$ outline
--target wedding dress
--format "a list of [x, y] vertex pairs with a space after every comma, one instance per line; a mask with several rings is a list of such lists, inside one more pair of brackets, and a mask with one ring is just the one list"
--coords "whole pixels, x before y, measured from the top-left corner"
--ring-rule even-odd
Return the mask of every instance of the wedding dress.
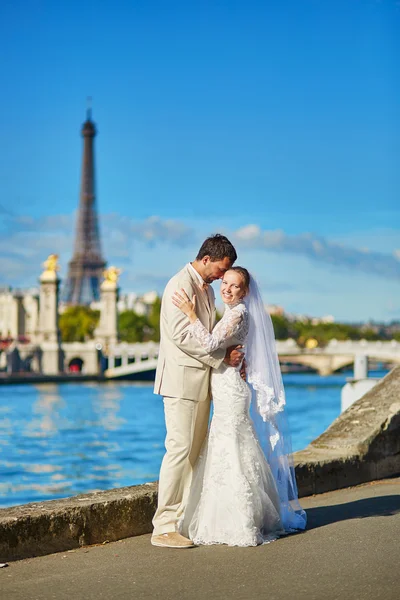
[[[240, 377], [240, 368], [233, 368], [223, 362], [220, 367], [211, 371], [211, 390], [213, 401], [213, 415], [208, 435], [201, 452], [194, 471], [191, 488], [182, 525], [182, 533], [198, 544], [225, 544], [233, 546], [254, 546], [271, 541], [286, 532], [281, 516], [281, 503], [275, 479], [255, 431], [250, 414], [252, 392], [250, 386]], [[249, 328], [249, 315], [244, 301], [232, 306], [226, 305], [225, 313], [212, 332], [208, 332], [199, 320], [190, 325], [190, 332], [209, 354], [218, 348], [246, 344]]]

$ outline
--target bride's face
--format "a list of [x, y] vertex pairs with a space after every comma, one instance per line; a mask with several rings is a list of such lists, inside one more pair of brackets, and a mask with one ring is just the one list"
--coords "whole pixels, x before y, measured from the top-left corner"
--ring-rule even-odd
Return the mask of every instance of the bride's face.
[[221, 298], [225, 304], [234, 304], [240, 301], [244, 297], [245, 293], [245, 288], [243, 279], [240, 273], [230, 270], [228, 270], [224, 275], [222, 280], [221, 289]]

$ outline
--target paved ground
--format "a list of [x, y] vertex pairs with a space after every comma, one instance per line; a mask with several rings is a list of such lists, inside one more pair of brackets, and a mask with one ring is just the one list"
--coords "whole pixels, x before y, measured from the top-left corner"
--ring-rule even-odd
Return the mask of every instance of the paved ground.
[[309, 526], [307, 531], [258, 548], [201, 547], [190, 550], [172, 550], [151, 547], [148, 535], [109, 544], [10, 563], [8, 568], [0, 569], [0, 597], [5, 600], [90, 600], [99, 599], [122, 600], [163, 599], [250, 600], [254, 599], [283, 600], [400, 600], [400, 478], [373, 483], [303, 499], [302, 504], [308, 510]]

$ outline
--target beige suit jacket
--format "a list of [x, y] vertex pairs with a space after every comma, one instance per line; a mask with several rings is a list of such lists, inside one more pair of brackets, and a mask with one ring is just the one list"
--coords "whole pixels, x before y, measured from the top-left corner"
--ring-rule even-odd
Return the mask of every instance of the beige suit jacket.
[[200, 401], [206, 400], [209, 394], [210, 378], [210, 367], [218, 368], [224, 359], [226, 350], [221, 348], [208, 355], [196, 339], [188, 332], [189, 320], [172, 302], [172, 297], [174, 292], [183, 288], [191, 299], [196, 293], [196, 312], [199, 319], [210, 332], [214, 328], [216, 312], [214, 292], [210, 286], [209, 291], [210, 306], [204, 293], [190, 268], [186, 266], [168, 282], [162, 298], [160, 324], [160, 346], [154, 392], [167, 397], [174, 397]]

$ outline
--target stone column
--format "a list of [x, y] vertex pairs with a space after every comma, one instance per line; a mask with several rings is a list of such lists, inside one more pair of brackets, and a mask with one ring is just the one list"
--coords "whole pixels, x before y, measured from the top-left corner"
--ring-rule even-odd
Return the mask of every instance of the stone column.
[[118, 340], [117, 317], [117, 305], [119, 289], [118, 286], [118, 278], [120, 270], [110, 266], [104, 273], [105, 278], [100, 287], [100, 321], [95, 333], [95, 338], [97, 342], [102, 344], [103, 350], [106, 354], [110, 348], [116, 344]]
[[368, 378], [368, 358], [366, 355], [356, 354], [354, 361], [354, 380], [359, 380], [363, 379]]
[[58, 314], [59, 292], [60, 280], [57, 275], [58, 268], [56, 255], [50, 255], [44, 264], [45, 270], [40, 277], [39, 318], [38, 339], [41, 349], [41, 359], [42, 373], [50, 375], [58, 374], [61, 370], [61, 358], [60, 335], [58, 324]]
[[357, 354], [354, 358], [354, 377], [348, 379], [341, 392], [341, 412], [343, 412], [363, 396], [378, 383], [379, 378], [368, 377], [368, 356], [361, 354]]

